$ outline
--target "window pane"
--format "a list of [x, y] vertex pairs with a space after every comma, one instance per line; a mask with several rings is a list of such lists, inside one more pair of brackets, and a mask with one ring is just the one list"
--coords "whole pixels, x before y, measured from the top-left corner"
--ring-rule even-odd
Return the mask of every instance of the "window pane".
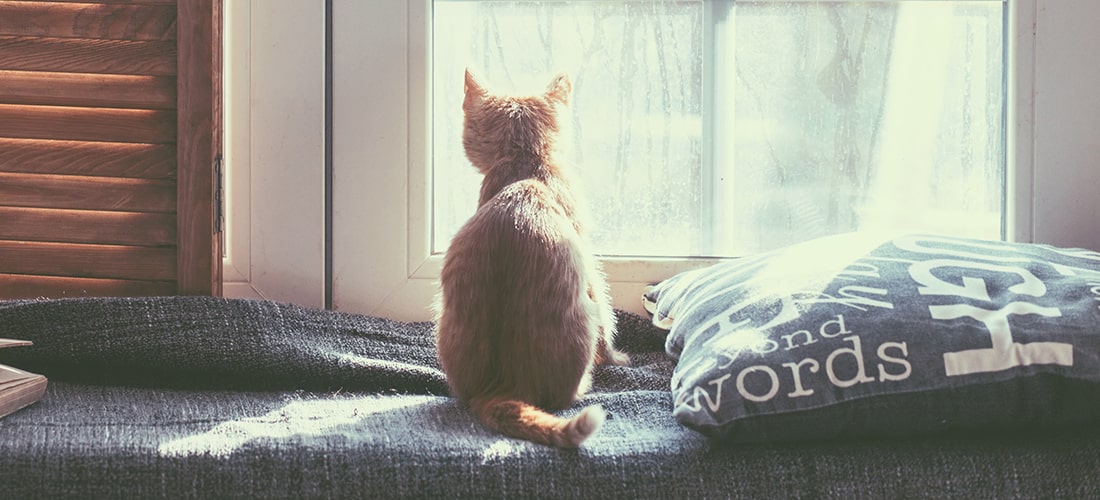
[[734, 52], [732, 66], [718, 69], [733, 97], [720, 98], [717, 114], [719, 197], [730, 210], [717, 210], [714, 227], [725, 230], [716, 238], [717, 253], [741, 253], [862, 228], [909, 228], [989, 238], [1001, 238], [1004, 164], [1004, 66], [1002, 1], [942, 2], [739, 2], [733, 17]]
[[434, 4], [433, 110], [434, 138], [434, 250], [444, 250], [452, 234], [475, 210], [480, 176], [466, 161], [461, 145], [463, 69], [469, 64], [489, 83], [508, 92], [539, 93], [557, 72], [570, 72], [574, 85], [571, 156], [577, 167], [591, 205], [594, 244], [600, 253], [684, 254], [692, 249], [679, 238], [652, 237], [670, 231], [699, 235], [700, 219], [702, 20], [702, 2], [465, 2], [439, 1]]
[[1004, 153], [1003, 5], [1002, 1], [808, 2], [720, 1], [438, 1], [433, 6], [433, 251], [444, 251], [453, 233], [475, 210], [480, 175], [467, 162], [461, 147], [462, 70], [469, 65], [502, 91], [540, 92], [555, 72], [569, 71], [574, 81], [572, 153], [592, 205], [594, 246], [603, 254], [672, 256], [737, 255], [833, 233], [871, 227], [903, 227], [994, 238], [1001, 236]]

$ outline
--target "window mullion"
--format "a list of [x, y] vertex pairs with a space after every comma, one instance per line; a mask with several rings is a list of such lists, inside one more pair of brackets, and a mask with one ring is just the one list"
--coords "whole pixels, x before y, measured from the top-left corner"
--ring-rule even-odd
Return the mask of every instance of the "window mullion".
[[700, 234], [699, 255], [727, 255], [732, 249], [734, 238], [732, 217], [734, 213], [733, 203], [732, 153], [734, 145], [732, 140], [734, 95], [733, 64], [734, 1], [705, 2], [703, 11], [702, 126], [702, 163], [700, 171], [701, 189], [700, 193], [702, 230]]

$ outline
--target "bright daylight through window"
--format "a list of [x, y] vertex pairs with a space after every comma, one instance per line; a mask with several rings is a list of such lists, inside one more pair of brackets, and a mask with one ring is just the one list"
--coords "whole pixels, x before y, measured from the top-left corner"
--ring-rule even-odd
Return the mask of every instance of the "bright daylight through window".
[[432, 5], [433, 252], [444, 252], [452, 235], [475, 209], [480, 176], [468, 163], [461, 149], [463, 70], [469, 65], [496, 89], [539, 93], [554, 74], [568, 71], [574, 80], [572, 157], [591, 201], [597, 253], [626, 256], [735, 256], [821, 236], [867, 228], [916, 229], [996, 239], [1003, 235], [1005, 159], [1005, 4], [1001, 0], [798, 2], [760, 1], [435, 1]]

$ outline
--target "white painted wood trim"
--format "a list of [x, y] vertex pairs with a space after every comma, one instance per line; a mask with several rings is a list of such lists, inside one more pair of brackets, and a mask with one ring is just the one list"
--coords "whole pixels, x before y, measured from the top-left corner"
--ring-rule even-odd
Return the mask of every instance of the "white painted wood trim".
[[224, 295], [231, 297], [263, 298], [317, 307], [324, 306], [324, 144], [324, 3], [320, 1], [280, 0], [233, 0], [226, 2], [227, 78], [226, 98], [227, 168], [230, 183], [227, 210], [227, 249], [225, 262]]
[[1007, 85], [1006, 135], [1006, 209], [1005, 236], [1009, 241], [1030, 242], [1033, 236], [1033, 218], [1034, 126], [1035, 52], [1036, 0], [1014, 0], [1007, 3], [1008, 18], [1005, 26], [1009, 57], [1006, 62]]
[[[416, 270], [428, 259], [426, 197], [412, 198], [408, 193], [427, 191], [427, 139], [421, 131], [413, 138], [409, 129], [425, 130], [428, 89], [426, 19], [429, 3], [425, 0], [383, 0], [364, 2], [357, 0], [334, 0], [333, 39], [334, 64], [333, 157], [334, 165], [333, 308], [406, 320], [427, 319], [430, 315], [429, 305], [434, 291], [434, 278], [416, 276]], [[414, 31], [417, 40], [411, 42], [410, 29]]]
[[223, 249], [223, 278], [224, 294], [228, 296], [232, 293], [229, 289], [250, 281], [250, 235], [249, 231], [250, 203], [250, 47], [250, 1], [228, 1], [224, 5], [224, 58], [223, 77], [224, 143], [225, 187], [226, 191], [225, 242]]
[[431, 1], [415, 0], [408, 3], [406, 37], [408, 45], [407, 55], [408, 117], [407, 137], [408, 141], [408, 260], [407, 271], [410, 279], [436, 279], [439, 274], [438, 267], [426, 275], [422, 270], [432, 259], [431, 247], [432, 181], [431, 175], [432, 163], [431, 157], [432, 131], [431, 121], [432, 103], [432, 67], [430, 59], [431, 29]]

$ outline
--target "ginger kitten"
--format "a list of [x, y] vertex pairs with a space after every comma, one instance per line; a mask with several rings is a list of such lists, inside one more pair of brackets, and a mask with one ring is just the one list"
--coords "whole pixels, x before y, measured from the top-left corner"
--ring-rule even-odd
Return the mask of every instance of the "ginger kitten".
[[580, 200], [572, 188], [568, 170], [558, 157], [559, 113], [568, 106], [572, 85], [565, 74], [556, 78], [542, 96], [520, 97], [492, 96], [467, 70], [465, 84], [463, 144], [469, 161], [484, 175], [477, 210], [455, 236], [445, 256], [440, 283], [436, 337], [440, 360], [453, 395], [466, 402], [481, 422], [501, 434], [559, 447], [577, 447], [603, 424], [606, 415], [600, 406], [586, 407], [569, 420], [547, 413], [566, 408], [589, 388], [591, 368], [597, 363], [626, 364], [629, 358], [612, 347], [615, 326], [608, 288], [598, 262], [588, 248]]

